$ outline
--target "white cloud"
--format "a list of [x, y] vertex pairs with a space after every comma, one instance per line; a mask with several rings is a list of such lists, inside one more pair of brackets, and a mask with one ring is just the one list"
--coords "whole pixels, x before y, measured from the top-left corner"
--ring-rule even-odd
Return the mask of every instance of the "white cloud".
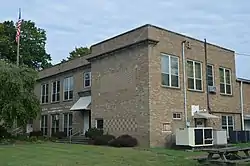
[[[233, 0], [212, 0], [208, 1], [194, 0], [189, 1], [185, 0], [134, 0], [132, 4], [124, 0], [120, 1], [114, 0], [96, 0], [90, 1], [76, 0], [72, 1], [66, 0], [19, 0], [19, 2], [12, 0], [2, 2], [0, 8], [1, 13], [0, 17], [0, 21], [8, 19], [16, 20], [18, 8], [22, 6], [23, 18], [35, 21], [37, 25], [47, 31], [48, 42], [47, 49], [55, 62], [59, 62], [63, 57], [64, 59], [75, 46], [83, 46], [90, 45], [136, 27], [148, 23], [155, 24], [164, 28], [196, 37], [202, 40], [205, 38], [210, 42], [233, 49], [237, 52], [250, 53], [248, 49], [250, 42], [249, 36], [250, 32], [248, 28], [250, 25], [250, 13], [249, 8], [250, 2], [247, 0], [242, 0], [240, 2]], [[250, 57], [237, 56], [237, 72], [238, 76], [250, 78], [249, 72], [250, 68], [248, 64], [250, 61]]]

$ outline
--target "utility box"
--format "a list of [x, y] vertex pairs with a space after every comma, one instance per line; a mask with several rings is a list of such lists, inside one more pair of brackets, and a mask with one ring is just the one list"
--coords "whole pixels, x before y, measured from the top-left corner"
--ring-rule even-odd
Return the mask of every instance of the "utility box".
[[227, 134], [226, 130], [213, 130], [214, 141], [214, 145], [227, 145]]

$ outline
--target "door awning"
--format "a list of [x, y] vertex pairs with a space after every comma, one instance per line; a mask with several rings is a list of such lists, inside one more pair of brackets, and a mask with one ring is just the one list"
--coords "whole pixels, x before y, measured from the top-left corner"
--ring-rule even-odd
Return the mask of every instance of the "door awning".
[[206, 112], [198, 112], [194, 114], [194, 118], [197, 119], [218, 119], [219, 117], [208, 113]]
[[91, 96], [87, 96], [83, 97], [80, 97], [76, 103], [70, 108], [70, 111], [75, 111], [86, 110], [90, 110], [90, 107], [89, 107], [91, 103]]

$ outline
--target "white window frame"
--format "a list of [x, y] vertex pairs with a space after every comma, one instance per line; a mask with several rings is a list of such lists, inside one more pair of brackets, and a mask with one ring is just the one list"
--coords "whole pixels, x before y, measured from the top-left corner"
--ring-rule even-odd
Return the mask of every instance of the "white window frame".
[[99, 129], [101, 128], [97, 128], [97, 124], [98, 120], [102, 120], [103, 122], [103, 128], [100, 130], [103, 130], [104, 126], [104, 119], [102, 118], [98, 118], [96, 119], [95, 120], [95, 126], [98, 130]]
[[[63, 101], [73, 100], [74, 96], [74, 81], [73, 76], [68, 76], [70, 77], [65, 77], [63, 83]], [[70, 86], [71, 78], [72, 80], [72, 94], [73, 92], [72, 98], [69, 97], [70, 95], [70, 90], [71, 92]], [[65, 92], [67, 92], [68, 93], [68, 97], [69, 98], [65, 99]], [[67, 85], [68, 85], [66, 89], [65, 88], [65, 84], [67, 81]]]
[[[161, 73], [166, 74], [170, 75], [169, 76], [169, 85], [163, 85], [161, 81], [161, 84], [162, 86], [174, 88], [180, 88], [180, 76], [179, 72], [180, 74], [179, 67], [179, 57], [177, 56], [167, 54], [163, 53], [161, 53], [161, 59], [163, 55], [164, 56], [168, 57], [169, 61], [168, 67], [169, 69], [169, 73], [167, 73], [163, 71], [162, 70], [161, 68]], [[172, 74], [171, 70], [172, 70], [171, 62], [171, 58], [176, 58], [178, 62], [178, 67], [177, 71], [178, 69], [178, 73], [177, 75], [173, 74]], [[178, 86], [173, 86], [172, 83], [172, 75], [177, 76], [178, 78]]]
[[[50, 116], [46, 115], [41, 115], [40, 126], [40, 130], [41, 132], [43, 128], [43, 135], [48, 135], [48, 120], [49, 118], [48, 117]], [[45, 124], [45, 120], [47, 116], [47, 127]], [[47, 129], [47, 134], [45, 134], [45, 129]], [[44, 124], [43, 126], [41, 125]]]
[[[210, 86], [215, 86], [215, 82], [214, 73], [214, 65], [210, 64], [207, 64], [207, 71], [206, 69], [207, 75], [207, 80], [208, 78], [208, 77], [212, 77], [212, 79], [213, 85], [207, 85]], [[212, 67], [212, 75], [208, 75], [208, 66]]]
[[[220, 85], [223, 84], [224, 84], [224, 89], [225, 93], [222, 93], [220, 88], [220, 94], [228, 95], [232, 95], [232, 81], [231, 76], [232, 78], [231, 73], [231, 69], [223, 67], [220, 67], [219, 70], [222, 69], [223, 71], [223, 81], [222, 83], [220, 79]], [[227, 83], [226, 80], [226, 70], [230, 71], [229, 72], [229, 73], [230, 79], [229, 77], [230, 81], [230, 84]], [[227, 93], [226, 86], [228, 85], [230, 85], [230, 89], [231, 93]]]
[[[223, 130], [223, 127], [226, 127], [227, 137], [229, 137], [229, 127], [233, 127], [233, 131], [235, 129], [235, 125], [234, 116], [230, 115], [222, 115], [221, 118], [221, 127]], [[232, 117], [232, 119], [233, 125], [229, 125], [228, 122], [228, 117]], [[222, 118], [223, 116], [226, 117], [226, 125], [223, 125], [222, 122]]]
[[[49, 101], [49, 84], [48, 83], [44, 83], [42, 84], [41, 85], [41, 89], [40, 102], [42, 104], [47, 104]], [[43, 88], [45, 88], [44, 92], [45, 90], [45, 94], [43, 95]], [[42, 103], [42, 98], [44, 97], [45, 97], [44, 103], [43, 101]], [[46, 96], [48, 98], [48, 102], [46, 102]], [[48, 89], [48, 93], [46, 90], [46, 89]]]
[[[92, 87], [91, 86], [91, 72], [89, 71], [90, 72], [86, 72], [84, 73], [84, 77], [83, 82], [84, 80], [83, 84], [84, 88]], [[85, 79], [85, 77], [88, 73], [89, 75], [89, 80]], [[85, 81], [89, 81], [89, 86], [86, 86]]]
[[[189, 63], [187, 62], [192, 62], [193, 72], [193, 77], [188, 76], [188, 71], [187, 74], [187, 79], [191, 78], [189, 79], [194, 79], [194, 89], [190, 89], [188, 86], [187, 84], [187, 86], [189, 90], [196, 91], [203, 91], [203, 73], [202, 75], [203, 70], [201, 69], [203, 69], [202, 64], [201, 62], [193, 60], [188, 60], [185, 62]], [[201, 78], [196, 78], [195, 71], [196, 73], [195, 67], [195, 63], [199, 63], [200, 64], [201, 74]], [[196, 88], [196, 80], [200, 80], [201, 82], [201, 90]], [[187, 83], [188, 85], [188, 80]], [[188, 65], [187, 66], [188, 68]]]
[[[53, 81], [51, 84], [51, 103], [59, 102], [60, 101], [60, 97], [61, 85], [60, 86], [61, 82], [60, 80], [55, 80], [57, 81]], [[56, 82], [56, 92], [54, 94], [53, 92], [53, 83]], [[60, 91], [59, 92], [57, 91], [58, 85], [58, 81], [59, 83]], [[55, 95], [55, 101], [53, 101], [53, 94]], [[57, 94], [59, 94], [59, 99], [57, 98]]]
[[[173, 116], [173, 118], [174, 120], [181, 120], [183, 118], [181, 117], [181, 112], [174, 112], [172, 116]], [[179, 117], [177, 115], [179, 115]], [[174, 115], [176, 115], [174, 116]], [[175, 116], [176, 116], [176, 117]]]

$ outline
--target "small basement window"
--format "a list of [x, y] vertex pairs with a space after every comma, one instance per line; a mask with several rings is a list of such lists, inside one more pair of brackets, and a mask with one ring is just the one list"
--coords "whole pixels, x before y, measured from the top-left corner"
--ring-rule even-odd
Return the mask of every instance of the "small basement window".
[[96, 119], [96, 128], [99, 129], [103, 129], [103, 119]]
[[180, 120], [181, 118], [181, 113], [175, 112], [177, 113], [173, 113], [173, 119], [177, 119]]

